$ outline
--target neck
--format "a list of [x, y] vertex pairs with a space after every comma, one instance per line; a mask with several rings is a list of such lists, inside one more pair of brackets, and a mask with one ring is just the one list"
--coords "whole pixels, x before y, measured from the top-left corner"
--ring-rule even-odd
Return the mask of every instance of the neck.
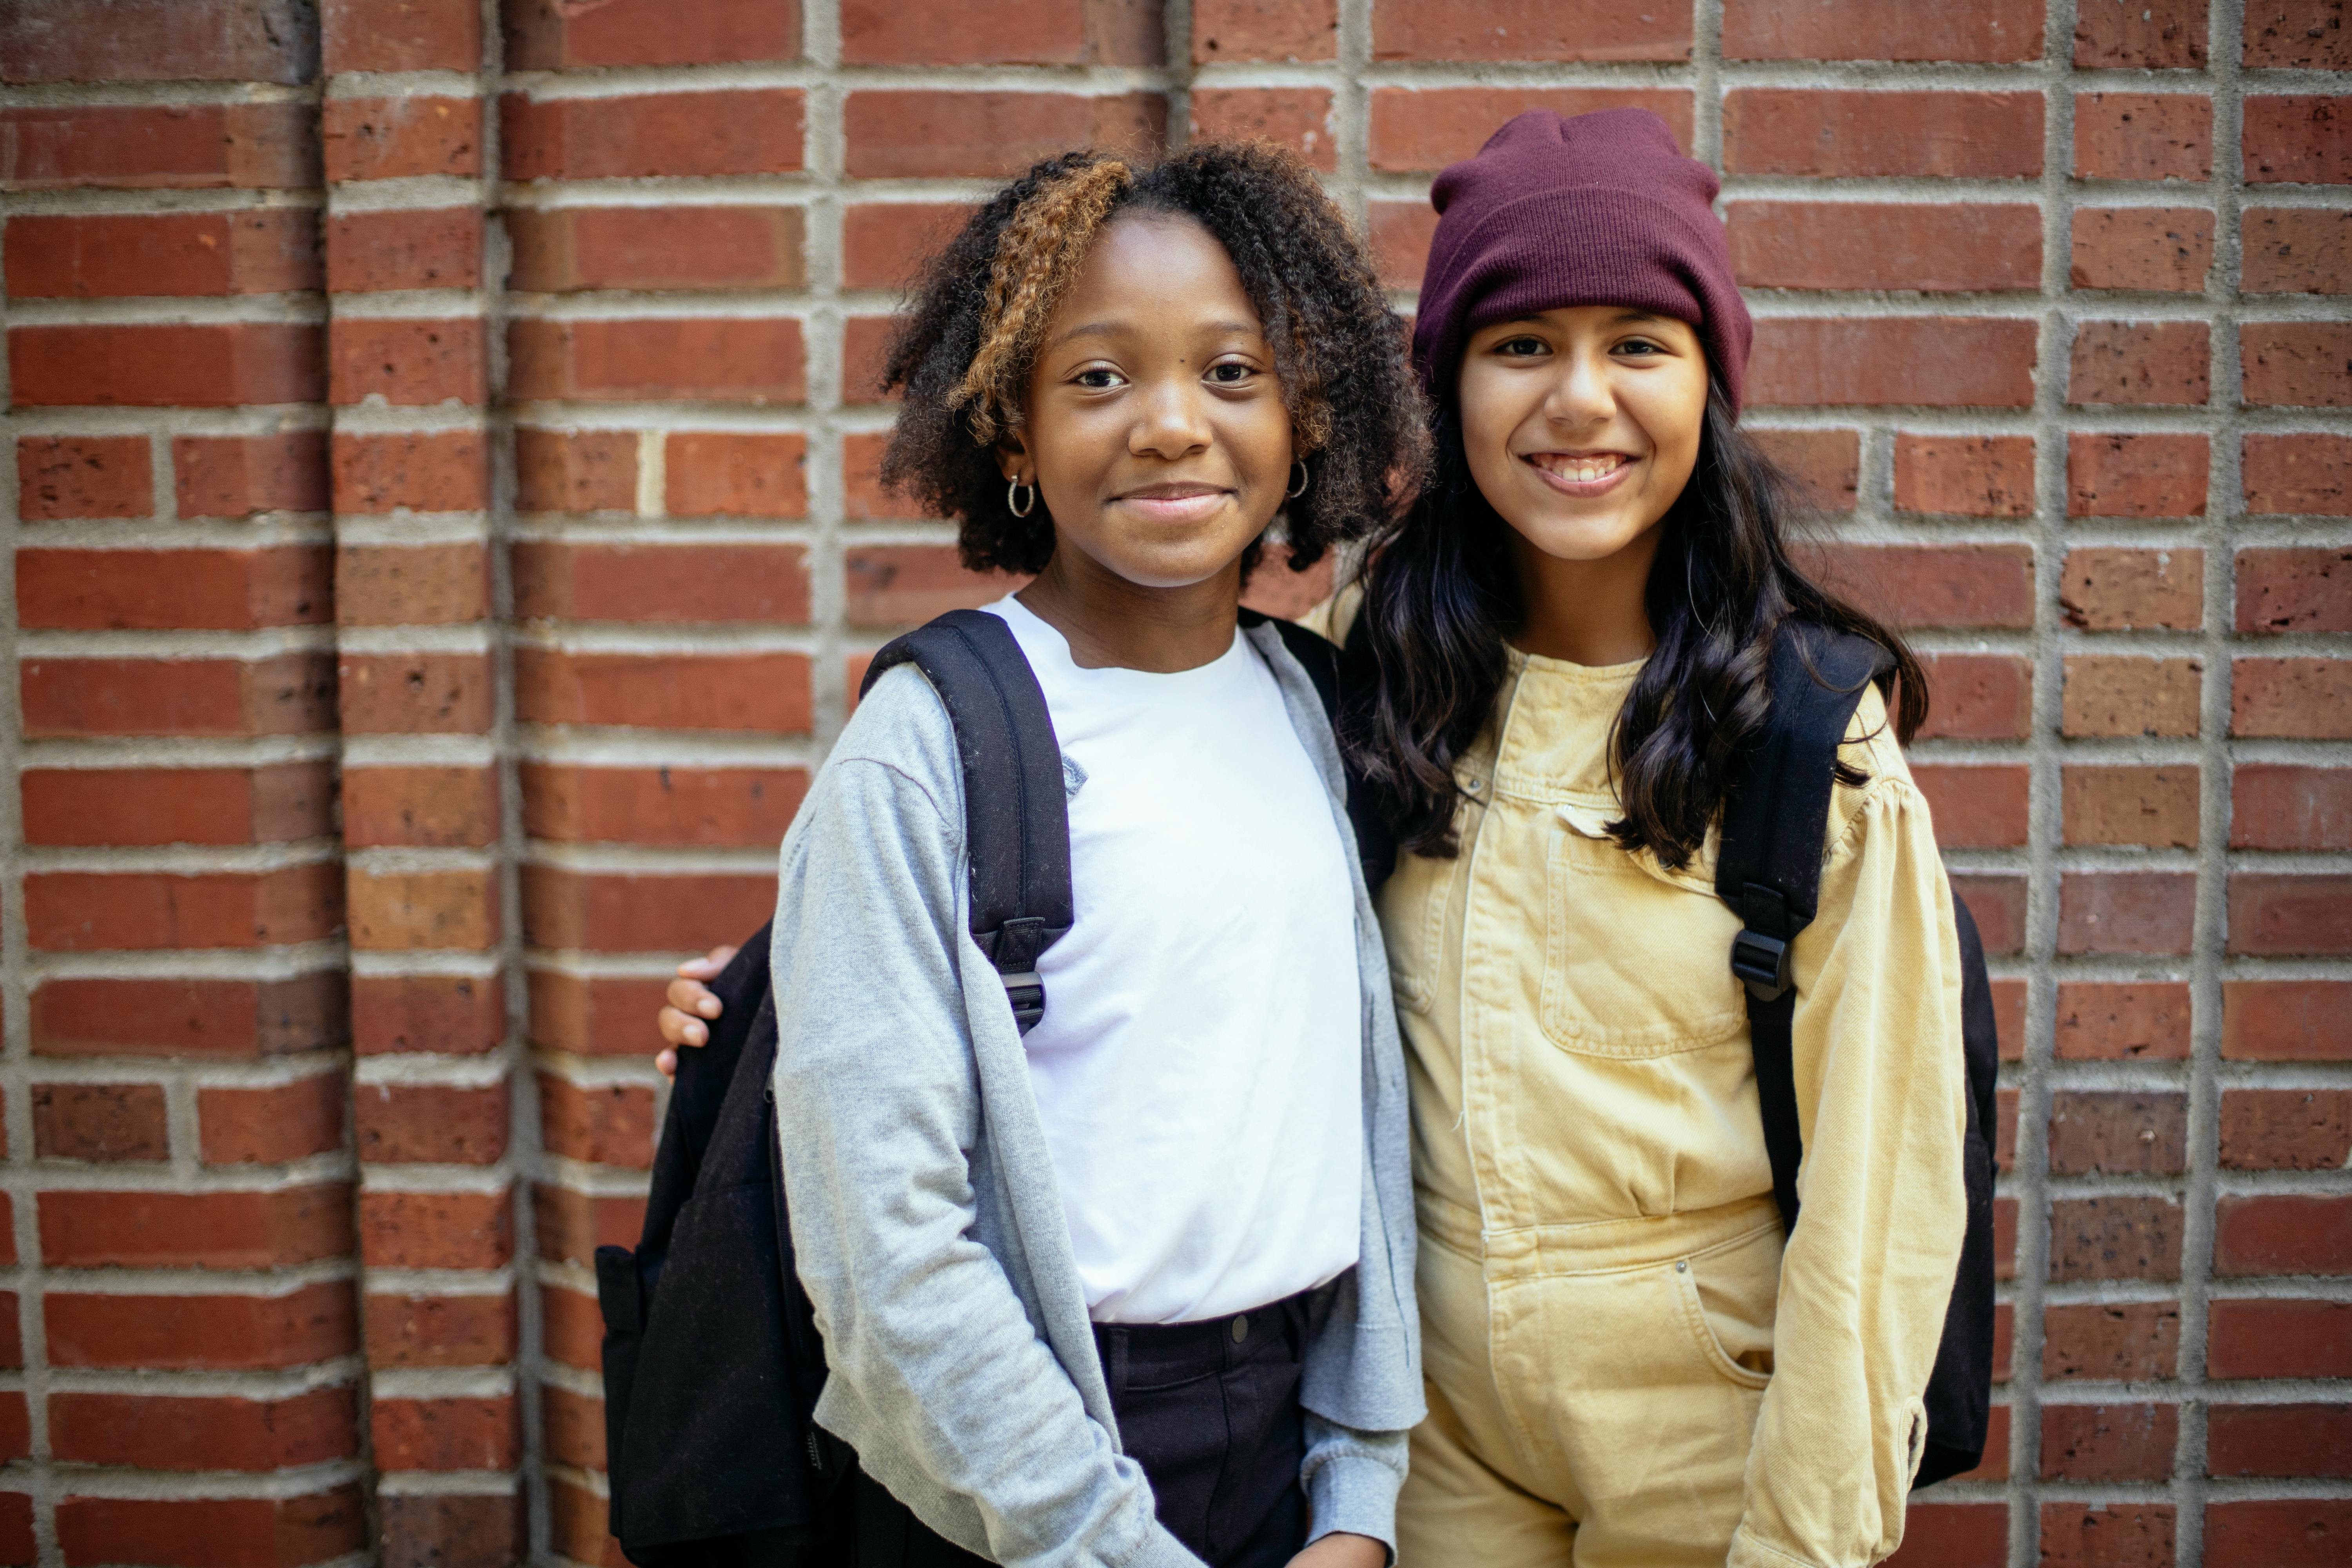
[[1633, 662], [1646, 658], [1656, 643], [1645, 605], [1646, 584], [1658, 549], [1661, 528], [1654, 526], [1612, 555], [1597, 560], [1567, 560], [1545, 553], [1513, 529], [1507, 539], [1525, 608], [1525, 618], [1513, 640], [1525, 653], [1596, 668]]
[[1025, 607], [1059, 631], [1069, 645], [1074, 662], [1081, 668], [1125, 668], [1150, 673], [1176, 673], [1210, 664], [1231, 649], [1236, 624], [1242, 577], [1238, 559], [1207, 580], [1172, 587], [1149, 587], [1118, 577], [1082, 552], [1064, 544], [1034, 580], [1015, 595]]

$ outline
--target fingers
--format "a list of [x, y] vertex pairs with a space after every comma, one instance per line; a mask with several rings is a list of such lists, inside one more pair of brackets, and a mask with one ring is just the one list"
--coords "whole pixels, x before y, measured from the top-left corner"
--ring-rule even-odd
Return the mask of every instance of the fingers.
[[666, 1005], [689, 1016], [709, 1019], [718, 1017], [724, 1009], [720, 999], [699, 982], [685, 978], [677, 978], [668, 983], [666, 992]]
[[675, 1079], [677, 1060], [675, 1049], [666, 1048], [656, 1054], [654, 1064], [665, 1079]]
[[666, 1006], [657, 1014], [657, 1028], [662, 1040], [669, 1047], [701, 1047], [709, 1042], [709, 1030], [704, 1023], [676, 1008]]
[[681, 977], [701, 980], [716, 977], [739, 952], [738, 946], [723, 945], [713, 949], [704, 957], [687, 961], [679, 965], [677, 972]]

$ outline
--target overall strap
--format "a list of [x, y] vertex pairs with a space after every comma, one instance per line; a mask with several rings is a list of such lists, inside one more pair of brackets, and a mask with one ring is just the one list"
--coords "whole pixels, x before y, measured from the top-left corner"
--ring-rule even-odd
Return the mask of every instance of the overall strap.
[[999, 972], [1021, 1032], [1027, 1033], [1043, 1016], [1046, 998], [1034, 967], [1038, 955], [1069, 930], [1074, 920], [1066, 783], [1058, 743], [1043, 693], [1008, 625], [995, 615], [958, 609], [890, 642], [875, 656], [860, 687], [862, 697], [888, 668], [910, 661], [921, 670], [942, 700], [952, 721], [964, 776], [967, 842], [971, 869], [971, 934]]
[[1765, 1136], [1783, 1224], [1792, 1229], [1799, 1211], [1797, 1176], [1802, 1155], [1791, 1058], [1794, 994], [1790, 952], [1795, 938], [1814, 919], [1837, 752], [1864, 689], [1893, 663], [1885, 649], [1864, 638], [1791, 622], [1776, 637], [1768, 673], [1769, 713], [1763, 728], [1735, 752], [1725, 801], [1716, 891], [1743, 921], [1730, 951], [1730, 967], [1748, 990], [1752, 1044]]

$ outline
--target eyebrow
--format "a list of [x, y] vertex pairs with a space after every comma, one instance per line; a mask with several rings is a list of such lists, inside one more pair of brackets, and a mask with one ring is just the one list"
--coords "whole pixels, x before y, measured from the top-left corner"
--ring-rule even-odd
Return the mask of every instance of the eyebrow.
[[[1049, 346], [1055, 347], [1078, 338], [1090, 335], [1109, 335], [1127, 329], [1124, 323], [1109, 321], [1096, 321], [1079, 324], [1058, 335]], [[1206, 331], [1217, 333], [1244, 335], [1263, 338], [1263, 327], [1237, 321], [1219, 321], [1207, 324]]]

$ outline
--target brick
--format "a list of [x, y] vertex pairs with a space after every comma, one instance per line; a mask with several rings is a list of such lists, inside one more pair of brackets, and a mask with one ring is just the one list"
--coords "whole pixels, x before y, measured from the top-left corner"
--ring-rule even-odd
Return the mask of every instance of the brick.
[[56, 1530], [64, 1562], [71, 1568], [104, 1563], [235, 1564], [269, 1565], [320, 1563], [362, 1550], [368, 1544], [367, 1511], [357, 1484], [323, 1493], [288, 1498], [159, 1499], [66, 1496], [56, 1506]]
[[90, 518], [134, 518], [149, 516], [154, 509], [150, 442], [142, 437], [19, 437], [16, 447], [20, 519], [26, 521]]
[[2077, 405], [2193, 405], [2205, 404], [2210, 395], [2210, 366], [2209, 329], [2202, 321], [2158, 322], [2088, 321], [2080, 324], [2073, 347], [2067, 401]]
[[344, 655], [338, 666], [342, 727], [346, 733], [479, 733], [488, 731], [492, 717], [491, 675], [487, 656], [475, 654]]
[[2180, 1329], [2179, 1303], [2168, 1301], [2120, 1303], [2059, 1303], [2046, 1307], [2042, 1375], [2048, 1381], [2086, 1380], [2139, 1382], [2167, 1379], [2175, 1375]]
[[1426, 202], [1371, 202], [1367, 205], [1367, 237], [1380, 279], [1386, 287], [1418, 289], [1422, 280], [1428, 251], [1435, 234], [1438, 216]]
[[2040, 58], [2043, 0], [1831, 0], [1807, 6], [1791, 6], [1767, 0], [1725, 0], [1721, 45], [1726, 59], [1756, 59], [2013, 62]]
[[2029, 517], [2034, 510], [2034, 442], [2029, 437], [1949, 437], [1901, 434], [1895, 438], [1895, 494], [1897, 510], [1929, 514], [2004, 517]]
[[1878, 616], [1904, 627], [2029, 627], [2033, 620], [2032, 550], [2027, 545], [1832, 545], [1811, 551], [1816, 578], [1827, 588], [1856, 601]]
[[290, 207], [211, 214], [29, 216], [13, 217], [6, 224], [6, 285], [12, 298], [175, 297], [235, 296], [316, 289], [320, 281], [317, 218], [312, 210]]
[[358, 1323], [352, 1287], [347, 1281], [312, 1283], [271, 1295], [206, 1293], [175, 1297], [47, 1292], [43, 1304], [48, 1360], [52, 1366], [190, 1371], [250, 1371], [292, 1367], [346, 1355], [358, 1347]]
[[2240, 329], [2243, 401], [2261, 406], [2339, 407], [2352, 405], [2352, 328], [2331, 322], [2263, 322], [2242, 324]]
[[788, 319], [705, 319], [656, 318], [641, 320], [516, 321], [509, 325], [510, 395], [520, 399], [565, 398], [591, 401], [688, 399], [768, 405], [798, 403], [806, 397], [801, 323]]
[[1666, 122], [1681, 147], [1689, 148], [1694, 132], [1691, 93], [1683, 89], [1639, 89], [1402, 88], [1378, 88], [1370, 93], [1367, 159], [1372, 170], [1397, 173], [1432, 173], [1474, 154], [1504, 121], [1529, 109], [1549, 109], [1566, 118], [1602, 110], [1627, 107], [1648, 109]]
[[555, 1462], [590, 1469], [604, 1469], [606, 1465], [605, 1413], [604, 1401], [580, 1395], [553, 1384], [543, 1385], [541, 1405], [545, 1426], [545, 1448]]
[[852, 289], [900, 289], [919, 277], [922, 265], [949, 241], [975, 209], [966, 204], [870, 202], [847, 205], [842, 210], [842, 266], [844, 284]]
[[1192, 60], [1195, 65], [1223, 61], [1304, 61], [1333, 59], [1337, 53], [1338, 0], [1202, 0], [1192, 8]]
[[1929, 804], [1938, 844], [1944, 847], [2004, 847], [2027, 843], [2029, 816], [2029, 770], [2020, 766], [1950, 765], [1920, 764], [1912, 769], [1913, 781]]
[[2199, 208], [2077, 207], [2071, 219], [2070, 283], [2079, 289], [2195, 293], [2203, 291], [2214, 255], [2213, 215]]
[[2179, 1406], [2168, 1404], [2125, 1403], [2081, 1405], [2052, 1405], [2042, 1407], [2040, 1473], [2042, 1479], [2083, 1482], [2159, 1481], [2170, 1479], [2178, 1439]]
[[1791, 499], [1802, 509], [1825, 513], [1854, 510], [1859, 475], [1859, 434], [1852, 430], [1779, 430], [1748, 427], [1747, 436], [1790, 483]]
[[579, 1054], [642, 1058], [645, 1021], [662, 1005], [665, 982], [658, 978], [590, 977], [541, 967], [529, 973], [529, 1032], [532, 1044]]
[[561, 1157], [597, 1164], [643, 1170], [651, 1167], [656, 1125], [655, 1095], [647, 1086], [621, 1084], [577, 1084], [557, 1075], [542, 1072], [539, 1076], [542, 1148]]
[[2230, 842], [2232, 848], [2331, 850], [2352, 849], [2352, 769], [2242, 763], [2234, 769], [2231, 792], [2232, 819]]
[[801, 18], [794, 0], [746, 7], [733, 0], [613, 0], [610, 4], [583, 7], [554, 0], [520, 0], [503, 6], [507, 64], [509, 69], [556, 69], [578, 67], [718, 64], [792, 59], [800, 54]]
[[972, 607], [993, 601], [1019, 585], [1019, 579], [1002, 574], [971, 573], [961, 566], [952, 546], [860, 546], [845, 552], [845, 570], [847, 581], [846, 619], [858, 627], [919, 625], [950, 608]]
[[618, 768], [525, 763], [521, 771], [526, 829], [532, 837], [560, 842], [604, 842], [670, 845], [767, 847], [780, 842], [808, 787], [808, 774], [801, 769], [728, 768]]
[[2068, 625], [2088, 630], [2197, 629], [2202, 625], [2202, 549], [2077, 548], [2067, 552], [2060, 587], [2060, 608]]
[[350, 1038], [346, 978], [337, 970], [278, 980], [51, 978], [37, 985], [31, 996], [31, 1044], [36, 1054], [53, 1057], [142, 1056], [220, 1059], [253, 1058], [338, 1046]]
[[2352, 876], [2239, 871], [2229, 877], [2229, 952], [2261, 955], [2339, 955], [2352, 953]]
[[456, 431], [382, 435], [337, 434], [332, 446], [333, 482], [337, 510], [347, 515], [383, 514], [403, 510], [433, 512], [478, 510], [489, 505], [488, 455], [482, 434], [473, 431]]
[[2195, 873], [2084, 871], [2065, 873], [2061, 876], [2058, 950], [2063, 954], [2116, 953], [2173, 954], [2189, 952], [2194, 929]]
[[1733, 266], [1744, 287], [1807, 289], [1901, 289], [1930, 292], [2034, 289], [2040, 287], [2042, 244], [2040, 208], [2029, 205], [1928, 204], [1744, 201], [1731, 205], [1727, 215]]
[[380, 1496], [377, 1505], [383, 1568], [509, 1568], [529, 1559], [529, 1511], [526, 1495], [520, 1489], [510, 1494], [400, 1493]]
[[606, 1532], [607, 1499], [562, 1479], [550, 1479], [548, 1489], [551, 1537], [556, 1550], [570, 1560], [594, 1564], [599, 1568], [625, 1568], [625, 1562]]
[[479, 175], [482, 172], [482, 104], [478, 99], [421, 94], [389, 98], [328, 98], [319, 110], [326, 180], [331, 184], [403, 177]]
[[1691, 13], [1688, 6], [1661, 5], [1643, 11], [1598, 0], [1472, 0], [1442, 8], [1389, 0], [1373, 7], [1373, 55], [1381, 60], [1601, 60], [1672, 61], [1689, 58], [1693, 38]]
[[1968, 905], [1978, 925], [1982, 943], [1987, 954], [2007, 954], [2021, 951], [2025, 930], [2026, 884], [2022, 878], [1995, 873], [1957, 874], [1949, 879], [1955, 897]]
[[442, 1397], [427, 1399], [374, 1398], [370, 1412], [374, 1462], [383, 1471], [504, 1470], [513, 1468], [520, 1456], [521, 1433], [519, 1411], [513, 1394], [482, 1398]]
[[2028, 991], [2027, 984], [2021, 978], [1991, 978], [1989, 983], [1994, 1010], [1999, 1059], [2005, 1062], [2023, 1060]]
[[235, 768], [31, 769], [21, 774], [24, 838], [33, 844], [121, 846], [178, 844], [238, 845], [291, 842], [331, 834], [335, 789], [331, 770], [324, 762]]
[[16, 560], [18, 625], [33, 628], [75, 630], [253, 629], [327, 623], [333, 617], [329, 554], [322, 547], [305, 545], [260, 550], [20, 550]]
[[20, 326], [7, 332], [14, 399], [19, 405], [210, 406], [318, 402], [324, 389], [318, 329], [300, 323], [255, 321], [222, 324], [111, 324]]
[[2079, 0], [2074, 35], [2074, 65], [2080, 69], [2112, 68], [2202, 69], [2207, 62], [2207, 0]]
[[482, 42], [479, 8], [460, 0], [331, 0], [320, 12], [324, 68], [331, 74], [350, 71], [473, 70], [482, 62]]
[[553, 648], [516, 649], [516, 713], [526, 722], [639, 726], [660, 729], [797, 734], [808, 732], [812, 721], [808, 658], [799, 653], [708, 654], [583, 653]]
[[598, 1197], [576, 1190], [542, 1184], [534, 1189], [533, 1199], [541, 1257], [553, 1261], [589, 1262], [596, 1247], [604, 1245], [632, 1246], [643, 1228], [645, 1204], [639, 1197]]
[[520, 1340], [518, 1299], [511, 1289], [494, 1295], [409, 1295], [373, 1293], [368, 1297], [365, 1318], [367, 1360], [373, 1368], [472, 1366], [498, 1366], [513, 1359]]
[[806, 439], [799, 434], [671, 433], [666, 439], [667, 510], [673, 516], [795, 517], [806, 514]]
[[2208, 1474], [2218, 1477], [2318, 1477], [2338, 1479], [2352, 1477], [2352, 1406], [2325, 1404], [2216, 1405], [2208, 1415]]
[[2082, 655], [2064, 659], [2065, 683], [2062, 700], [2061, 732], [2069, 736], [2193, 736], [2199, 732], [2202, 665], [2200, 659]]
[[434, 321], [386, 320], [338, 320], [331, 323], [329, 336], [330, 400], [337, 405], [357, 405], [377, 396], [395, 406], [428, 405], [448, 402], [477, 405], [486, 401], [488, 380], [487, 347], [482, 321], [470, 319]]
[[333, 727], [335, 668], [324, 655], [301, 653], [258, 660], [29, 659], [19, 668], [24, 733], [32, 738], [111, 734], [246, 736], [313, 731]]
[[349, 1189], [341, 1184], [191, 1194], [155, 1192], [49, 1191], [37, 1197], [42, 1261], [50, 1268], [202, 1268], [229, 1269], [268, 1269], [345, 1256], [352, 1246], [352, 1205]]
[[2172, 1504], [2125, 1503], [2096, 1505], [2075, 1502], [2042, 1502], [2040, 1511], [2041, 1563], [2046, 1568], [2154, 1568], [2175, 1561], [2175, 1509]]
[[2067, 515], [2074, 517], [2190, 517], [2205, 515], [2210, 472], [2209, 439], [2201, 434], [2100, 434], [2074, 432], [2067, 437]]
[[12, 84], [108, 80], [247, 80], [295, 85], [313, 80], [319, 65], [316, 40], [305, 25], [304, 8], [288, 0], [276, 0], [219, 8], [190, 7], [165, 0], [52, 0], [48, 5], [0, 13], [0, 79]]
[[1931, 696], [1929, 714], [1920, 731], [1921, 738], [1986, 739], [2021, 739], [2029, 733], [2032, 705], [2032, 668], [2025, 659], [2012, 655], [1927, 654], [1921, 657]]
[[1333, 595], [1336, 562], [1329, 554], [1303, 572], [1289, 571], [1287, 549], [1277, 542], [1269, 546], [1255, 570], [1245, 580], [1240, 602], [1243, 608], [1278, 619], [1301, 620]]
[[2238, 595], [2236, 627], [2241, 632], [2276, 634], [2294, 632], [2339, 633], [2352, 631], [2352, 548], [2242, 549], [2234, 559]]
[[484, 233], [481, 209], [463, 207], [417, 211], [402, 209], [335, 215], [325, 222], [326, 288], [333, 293], [436, 289], [471, 289], [480, 286]]
[[511, 1194], [502, 1191], [494, 1193], [439, 1193], [368, 1192], [362, 1194], [359, 1208], [360, 1251], [369, 1268], [472, 1269], [502, 1268], [513, 1255]]
[[391, 847], [485, 847], [498, 841], [501, 817], [497, 773], [483, 767], [418, 765], [415, 766], [347, 767], [341, 777], [344, 841], [353, 848]]
[[346, 545], [337, 552], [335, 596], [338, 623], [344, 626], [447, 625], [482, 620], [492, 614], [487, 547], [478, 542], [412, 546]]
[[796, 89], [752, 89], [537, 100], [517, 92], [499, 99], [504, 174], [510, 180], [719, 176], [794, 173], [803, 167], [804, 94]]
[[2212, 154], [2211, 99], [2202, 94], [2105, 92], [2080, 92], [2074, 98], [2074, 172], [2078, 177], [2119, 180], [2204, 180], [2210, 177]]
[[272, 1088], [201, 1088], [197, 1093], [201, 1156], [209, 1164], [278, 1163], [341, 1150], [344, 1144], [346, 1083], [342, 1073], [329, 1071]]
[[2231, 732], [2233, 736], [2307, 739], [2352, 739], [2352, 665], [2339, 659], [2321, 658], [2253, 658], [2233, 659]]
[[30, 1093], [36, 1153], [39, 1158], [92, 1162], [152, 1162], [169, 1159], [170, 1146], [163, 1088], [155, 1084], [35, 1083]]
[[519, 617], [696, 626], [730, 621], [785, 625], [805, 624], [811, 616], [805, 548], [793, 544], [609, 545], [542, 540], [515, 543], [511, 557], [515, 613]]
[[803, 213], [798, 206], [659, 206], [518, 208], [507, 216], [513, 253], [510, 286], [525, 290], [797, 289], [805, 283]]
[[888, 345], [894, 331], [894, 322], [886, 318], [853, 317], [844, 322], [842, 354], [842, 400], [849, 405], [897, 402], [898, 392], [884, 389]]
[[2199, 840], [2200, 777], [2195, 766], [2068, 766], [2063, 773], [2063, 816], [2064, 843], [2082, 845], [2115, 845], [2156, 847], [2195, 847]]
[[2248, 184], [2287, 183], [2339, 184], [2352, 183], [2352, 128], [2347, 128], [2347, 110], [2352, 110], [2352, 99], [2339, 95], [2303, 94], [2295, 95], [2249, 95], [2242, 102], [2243, 176]]
[[358, 1085], [352, 1092], [359, 1157], [369, 1163], [429, 1163], [480, 1165], [497, 1163], [508, 1144], [509, 1095], [505, 1083], [475, 1087], [374, 1083]]
[[[1986, 1438], [1981, 1461], [1976, 1468], [1951, 1478], [1955, 1479], [1996, 1481], [2007, 1479], [2010, 1473], [2011, 1410], [2008, 1405], [1995, 1405], [1988, 1408]], [[1910, 1521], [1906, 1515], [1906, 1535]]]
[[355, 976], [352, 982], [352, 1043], [359, 1055], [424, 1051], [446, 1054], [478, 1053], [494, 1049], [507, 1038], [507, 1016], [504, 983], [498, 975], [480, 977], [463, 974], [423, 974], [402, 976]]
[[936, 11], [891, 4], [887, 0], [844, 0], [840, 14], [841, 58], [846, 65], [1077, 65], [1090, 62], [1087, 9], [1080, 0], [1044, 0], [1025, 5], [1017, 0], [976, 0], [973, 4]]
[[635, 511], [637, 437], [631, 431], [565, 431], [520, 427], [514, 432], [518, 509], [526, 511]]
[[499, 936], [498, 880], [494, 871], [471, 868], [453, 870], [372, 872], [355, 868], [349, 875], [350, 939], [353, 949], [364, 952], [484, 951], [495, 945]]
[[2175, 1174], [2187, 1170], [2187, 1098], [2179, 1092], [2062, 1090], [2053, 1093], [2048, 1131], [2048, 1167], [2055, 1174]]
[[2267, 208], [2249, 207], [2242, 215], [2242, 291], [2249, 294], [2297, 293], [2339, 295], [2352, 292], [2352, 213], [2337, 209]]
[[1194, 87], [1190, 95], [1190, 135], [1192, 140], [1271, 141], [1297, 152], [1310, 167], [1329, 174], [1337, 170], [1332, 95], [1327, 89], [1301, 87], [1248, 88]]
[[775, 883], [772, 876], [722, 875], [672, 876], [583, 872], [526, 864], [520, 876], [525, 941], [535, 947], [605, 952], [671, 952], [687, 950], [711, 931], [751, 931], [772, 913]]
[[331, 503], [326, 437], [324, 431], [290, 431], [278, 435], [252, 437], [176, 437], [172, 444], [176, 510], [181, 518], [213, 517], [237, 519], [265, 510], [324, 511]]
[[2352, 1376], [2352, 1302], [2309, 1300], [2217, 1298], [2210, 1303], [2207, 1374], [2215, 1378], [2338, 1378]]
[[89, 1393], [54, 1393], [49, 1399], [51, 1442], [56, 1457], [64, 1462], [131, 1466], [147, 1469], [268, 1471], [348, 1458], [358, 1451], [353, 1391], [347, 1385], [317, 1389], [278, 1399], [205, 1398]]
[[600, 1309], [593, 1295], [559, 1288], [551, 1283], [542, 1288], [543, 1347], [547, 1355], [560, 1363], [594, 1372], [601, 1368], [601, 1340], [604, 1331]]
[[2205, 1510], [2204, 1562], [2211, 1568], [2324, 1568], [2341, 1563], [2347, 1542], [2352, 1542], [2352, 1504], [2336, 1499], [2309, 1498], [2279, 1500], [2215, 1500]]
[[2352, 50], [2345, 35], [2342, 0], [2260, 0], [2244, 7], [2242, 62], [2249, 68], [2311, 68], [2342, 70], [2352, 68]]
[[2250, 1196], [2222, 1196], [2217, 1201], [2213, 1272], [2225, 1277], [2272, 1275], [2352, 1275], [2352, 1197], [2268, 1194]]
[[2242, 438], [2242, 468], [2247, 511], [2261, 514], [2352, 515], [2352, 441], [2347, 437], [2314, 433], [2271, 436], [2250, 433]]
[[1759, 322], [1746, 398], [1752, 405], [1901, 405], [1948, 407], [2022, 407], [2032, 404], [2037, 328], [2031, 321], [1955, 318], [1769, 318]]
[[331, 864], [307, 863], [268, 871], [177, 875], [159, 872], [44, 873], [26, 878], [26, 934], [34, 949], [50, 952], [246, 948], [322, 939], [339, 929], [341, 913], [338, 868]]
[[299, 189], [317, 186], [320, 160], [316, 107], [303, 100], [277, 102], [170, 106], [25, 105], [0, 111], [0, 184], [11, 189], [55, 189], [74, 187]]
[[2186, 1060], [2189, 1055], [2190, 996], [2187, 984], [2165, 982], [2104, 983], [2069, 982], [2059, 986], [2054, 1042], [2055, 1056], [2061, 1060]]
[[1093, 98], [1064, 93], [977, 90], [865, 89], [847, 93], [844, 104], [845, 172], [854, 178], [1003, 178], [1074, 145], [1097, 145], [1115, 150], [1148, 152], [1163, 141], [1166, 101], [1156, 93]]
[[2038, 92], [1963, 91], [1906, 92], [1753, 87], [1734, 89], [1726, 96], [1723, 121], [1724, 168], [1735, 174], [1820, 176], [1931, 176], [1996, 179], [2038, 176], [2042, 167], [2042, 99]]
[[2235, 1170], [2343, 1170], [2352, 1159], [2352, 1090], [2231, 1089], [2222, 1091], [2219, 1160], [2222, 1168]]
[[1924, 1500], [1909, 1504], [1901, 1548], [1886, 1561], [1890, 1568], [1997, 1568], [2007, 1562], [2010, 1509], [2005, 1502], [1940, 1502]]
[[890, 437], [888, 432], [851, 433], [844, 437], [842, 465], [844, 491], [843, 513], [845, 520], [856, 521], [898, 518], [921, 510], [912, 499], [883, 487], [878, 471]]

